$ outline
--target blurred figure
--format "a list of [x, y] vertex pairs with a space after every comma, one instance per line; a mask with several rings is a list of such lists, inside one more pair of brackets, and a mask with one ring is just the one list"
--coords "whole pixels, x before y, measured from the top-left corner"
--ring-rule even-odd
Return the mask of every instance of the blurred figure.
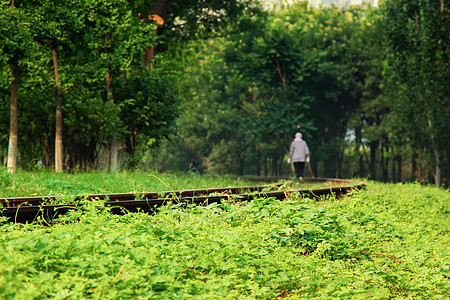
[[309, 162], [309, 149], [306, 142], [302, 139], [302, 135], [299, 131], [295, 134], [295, 138], [291, 143], [289, 156], [288, 163], [293, 162], [295, 173], [297, 178], [303, 179], [305, 171], [305, 162]]

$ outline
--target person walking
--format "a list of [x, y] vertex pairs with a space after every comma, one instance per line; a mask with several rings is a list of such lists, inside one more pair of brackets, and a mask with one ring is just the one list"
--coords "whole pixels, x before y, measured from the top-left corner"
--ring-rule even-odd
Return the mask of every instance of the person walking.
[[298, 178], [304, 178], [305, 168], [305, 162], [309, 162], [309, 149], [306, 142], [302, 139], [302, 135], [299, 131], [295, 134], [295, 138], [292, 142], [290, 148], [288, 163], [293, 162], [296, 176]]

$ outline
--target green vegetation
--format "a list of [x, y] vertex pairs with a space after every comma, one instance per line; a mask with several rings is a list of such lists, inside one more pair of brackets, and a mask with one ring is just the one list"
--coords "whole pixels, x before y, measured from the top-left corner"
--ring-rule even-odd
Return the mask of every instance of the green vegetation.
[[[444, 1], [407, 0], [384, 0], [379, 8], [312, 8], [303, 0], [272, 11], [264, 11], [256, 0], [155, 0], [151, 1], [101, 0], [17, 0], [0, 2], [0, 197], [155, 192], [186, 189], [262, 185], [243, 175], [278, 175], [290, 173], [285, 157], [295, 132], [301, 130], [311, 149], [311, 163], [307, 170], [311, 175], [333, 177], [356, 177], [397, 181], [408, 180], [449, 186], [450, 170], [449, 36], [450, 18]], [[90, 201], [51, 223], [14, 224], [0, 217], [0, 298], [11, 299], [326, 299], [450, 299], [449, 191], [417, 183], [385, 184], [369, 181], [368, 188], [339, 199], [327, 197], [319, 202], [293, 194], [285, 202], [263, 197], [243, 204], [233, 199], [215, 205], [182, 207], [172, 202], [152, 214], [136, 213], [116, 216], [100, 201]], [[284, 181], [284, 188], [312, 188], [318, 186]]]
[[255, 185], [255, 182], [243, 180], [236, 181], [236, 177], [224, 176], [219, 177], [209, 176], [195, 176], [184, 174], [160, 174], [148, 172], [119, 172], [113, 173], [97, 172], [73, 174], [56, 174], [52, 172], [42, 172], [34, 173], [21, 171], [13, 176], [6, 174], [0, 184], [4, 185], [0, 192], [0, 197], [29, 196], [38, 196], [51, 195], [55, 196], [64, 195], [76, 195], [114, 193], [128, 193], [155, 192], [199, 188], [206, 188], [236, 186]]
[[[183, 209], [174, 204], [163, 207], [154, 215], [137, 213], [121, 216], [113, 215], [98, 202], [93, 202], [82, 209], [63, 216], [52, 226], [4, 223], [0, 228], [0, 294], [7, 299], [103, 299], [265, 299], [285, 297], [291, 299], [319, 299], [330, 298], [365, 299], [370, 297], [376, 299], [445, 299], [450, 296], [449, 233], [450, 191], [414, 184], [384, 184], [369, 182], [368, 189], [357, 192], [341, 200], [329, 199], [320, 202], [293, 197], [285, 202], [264, 197], [242, 205], [231, 202]], [[197, 176], [183, 178], [184, 184], [191, 182], [193, 187], [201, 187], [212, 182]], [[128, 177], [118, 174], [117, 178], [134, 190], [133, 181], [144, 174]]]
[[[0, 168], [0, 198], [15, 197], [50, 196], [73, 195], [99, 194], [116, 193], [133, 193], [156, 192], [191, 189], [229, 187], [239, 186], [270, 185], [268, 182], [251, 180], [250, 178], [242, 177], [237, 179], [232, 176], [215, 176], [209, 175], [199, 176], [191, 175], [184, 173], [168, 173], [162, 174], [154, 172], [125, 171], [112, 173], [102, 172], [91, 172], [71, 174], [61, 173], [56, 173], [48, 171], [33, 172], [21, 171], [13, 175], [7, 173], [5, 168]], [[306, 183], [294, 181], [282, 180], [279, 183], [283, 184], [283, 188], [298, 189], [307, 189], [321, 187], [328, 187], [334, 184], [328, 182], [310, 183]], [[355, 180], [351, 184], [357, 184], [360, 182]]]
[[443, 166], [447, 165], [450, 146], [450, 131], [448, 130], [450, 117], [449, 99], [450, 89], [448, 84], [450, 77], [448, 70], [450, 66], [450, 52], [448, 48], [449, 39], [448, 30], [450, 23], [449, 8], [444, 6], [444, 1], [436, 1], [432, 3], [421, 0], [404, 2], [405, 1], [386, 1], [386, 31], [389, 36], [389, 44], [391, 51], [389, 75], [391, 79], [388, 83], [386, 90], [394, 101], [392, 107], [393, 129], [397, 142], [402, 142], [409, 139], [416, 153], [428, 156], [435, 167], [434, 173], [436, 185], [440, 186]]
[[[18, 167], [31, 168], [37, 160], [59, 172], [67, 168], [98, 169], [101, 153], [108, 152], [102, 168], [115, 170], [120, 163], [121, 157], [126, 167], [134, 166], [145, 148], [156, 145], [174, 130], [174, 122], [179, 112], [178, 80], [186, 63], [179, 59], [182, 49], [176, 45], [215, 31], [229, 23], [231, 19], [241, 15], [248, 6], [248, 1], [206, 1], [193, 0], [165, 1], [85, 0], [79, 1], [17, 0], [0, 2], [0, 116], [0, 144], [2, 161], [7, 156], [3, 150], [8, 149], [8, 165], [13, 173]], [[124, 151], [119, 154], [119, 145]]]
[[2, 1], [0, 7], [0, 149], [0, 159], [8, 164], [9, 172], [41, 166], [56, 171], [150, 168], [162, 172], [186, 171], [193, 165], [210, 174], [261, 174], [274, 176], [290, 172], [284, 158], [295, 132], [301, 130], [311, 149], [311, 168], [317, 177], [359, 177], [396, 182], [408, 180], [447, 186], [450, 178], [449, 131], [450, 118], [448, 29], [450, 25], [449, 8], [443, 1], [395, 0], [380, 1], [380, 7], [350, 6], [345, 9], [312, 7], [305, 1], [293, 1], [273, 11], [265, 11], [256, 0], [162, 0], [144, 1], [108, 0], [52, 1], [48, 0]]

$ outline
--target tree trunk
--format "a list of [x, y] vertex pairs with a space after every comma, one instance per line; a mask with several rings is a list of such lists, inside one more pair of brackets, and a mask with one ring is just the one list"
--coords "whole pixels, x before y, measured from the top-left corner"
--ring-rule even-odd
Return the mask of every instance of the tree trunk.
[[[116, 171], [118, 167], [118, 163], [119, 143], [119, 139], [116, 133], [115, 135], [111, 138], [110, 147], [110, 156], [109, 167], [110, 171]], [[114, 99], [112, 87], [112, 77], [110, 73], [111, 72], [107, 72], [106, 77], [106, 84], [105, 88], [107, 93], [107, 97], [108, 101], [114, 101]]]
[[430, 112], [429, 114], [430, 109], [428, 109], [428, 126], [430, 131], [430, 135], [432, 143], [433, 151], [435, 159], [435, 175], [434, 173], [435, 181], [435, 186], [440, 188], [441, 184], [441, 180], [442, 176], [441, 171], [441, 167], [440, 152], [437, 146], [437, 144], [433, 130], [434, 128], [432, 122], [431, 123]]
[[56, 103], [56, 115], [55, 138], [55, 172], [62, 172], [63, 156], [63, 127], [62, 102], [63, 102], [62, 95], [62, 91], [58, 63], [58, 57], [56, 47], [53, 47], [52, 49], [54, 69], [55, 75], [56, 87], [55, 91]]
[[116, 171], [118, 167], [118, 157], [119, 147], [119, 143], [117, 135], [114, 135], [111, 140], [110, 151], [110, 171]]
[[153, 69], [153, 65], [152, 61], [155, 54], [155, 48], [153, 47], [151, 48], [146, 48], [144, 51], [144, 57], [143, 62], [144, 66], [148, 67], [149, 69]]
[[382, 149], [381, 153], [381, 157], [382, 175], [383, 181], [386, 182], [388, 181], [388, 172], [389, 158], [387, 157], [385, 157], [384, 153], [385, 151], [389, 151], [389, 149], [386, 145], [384, 141], [382, 144], [381, 150]]
[[418, 178], [417, 173], [417, 153], [413, 150], [412, 158], [411, 169], [411, 177], [415, 179], [417, 179]]
[[359, 163], [357, 174], [358, 177], [362, 177], [365, 175], [364, 164], [363, 155], [361, 154], [362, 144], [361, 128], [360, 127], [356, 127], [358, 128], [355, 128], [355, 140], [356, 144], [355, 151], [355, 156], [358, 159]]
[[340, 154], [342, 153], [337, 152], [335, 158], [335, 178], [340, 178], [341, 176], [341, 172], [340, 167], [341, 169], [341, 164], [343, 157], [344, 156]]
[[268, 175], [268, 166], [267, 155], [265, 155], [264, 158], [264, 176], [267, 177]]
[[52, 160], [53, 160], [52, 155], [51, 137], [45, 137], [43, 144], [43, 148], [45, 164], [46, 167], [49, 168]]
[[377, 152], [379, 144], [379, 140], [370, 142], [369, 147], [370, 145], [370, 173], [371, 179], [376, 179]]
[[[155, 0], [149, 8], [149, 12], [154, 15], [148, 15], [144, 14], [143, 16], [149, 20], [153, 21], [159, 25], [155, 30], [155, 33], [157, 36], [163, 34], [163, 28], [161, 27], [164, 23], [164, 20], [169, 10], [172, 5], [172, 1], [168, 0]], [[154, 47], [145, 49], [144, 54], [143, 65], [153, 69], [153, 63], [152, 61], [158, 50], [156, 46]], [[159, 18], [155, 17], [158, 16]]]
[[[392, 157], [391, 172], [391, 178], [392, 182], [397, 182], [397, 177], [396, 166], [397, 168], [396, 160], [397, 156], [396, 155]], [[392, 146], [391, 149], [392, 153], [394, 153], [394, 150]]]
[[271, 172], [272, 176], [276, 176], [277, 166], [277, 164], [276, 159], [274, 153], [272, 156], [272, 168], [271, 166], [272, 171]]
[[[119, 141], [117, 134], [114, 134], [111, 139], [110, 146], [109, 171], [116, 171], [118, 166]], [[114, 102], [114, 99], [112, 87], [112, 82], [113, 78], [109, 70], [106, 74], [106, 83], [105, 87], [107, 94], [107, 100], [113, 102]], [[106, 47], [109, 43], [109, 41], [110, 37], [108, 31], [105, 35], [105, 52], [108, 53], [108, 49]]]
[[402, 165], [403, 159], [402, 155], [398, 155], [396, 160], [397, 162], [397, 182], [401, 182], [402, 180]]
[[441, 186], [442, 176], [441, 167], [440, 154], [439, 150], [435, 147], [433, 147], [433, 150], [436, 162], [435, 171], [435, 185], [436, 187], [440, 187]]
[[278, 157], [280, 158], [277, 158], [277, 176], [281, 176], [282, 172], [281, 174], [282, 166], [282, 158]]
[[[259, 176], [261, 175], [261, 162], [259, 159], [256, 164], [256, 175]], [[258, 153], [257, 157], [261, 157], [260, 153], [254, 149], [252, 150], [256, 153]]]
[[8, 153], [8, 157], [7, 164], [8, 172], [13, 174], [16, 173], [17, 167], [17, 152], [18, 130], [17, 112], [18, 104], [18, 70], [16, 66], [12, 71], [13, 81], [11, 85], [11, 94], [10, 117], [10, 133]]

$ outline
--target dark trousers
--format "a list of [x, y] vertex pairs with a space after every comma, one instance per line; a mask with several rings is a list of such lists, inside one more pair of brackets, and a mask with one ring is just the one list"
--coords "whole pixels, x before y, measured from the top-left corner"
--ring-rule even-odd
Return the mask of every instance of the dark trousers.
[[304, 176], [305, 168], [305, 162], [294, 162], [294, 166], [296, 177], [298, 178], [302, 177], [302, 178], [306, 177]]

